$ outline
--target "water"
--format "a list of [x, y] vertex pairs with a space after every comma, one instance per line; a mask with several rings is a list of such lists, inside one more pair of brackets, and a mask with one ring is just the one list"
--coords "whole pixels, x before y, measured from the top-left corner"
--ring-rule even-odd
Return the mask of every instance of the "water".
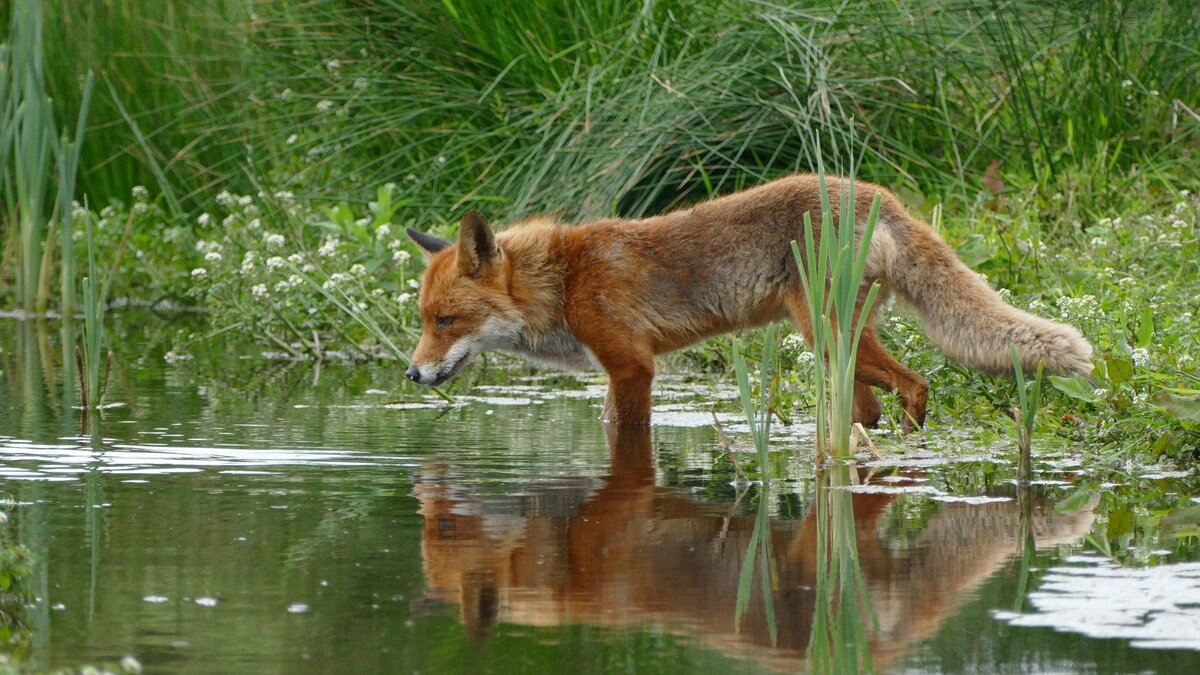
[[[1195, 477], [1146, 469], [1100, 470], [1065, 449], [1037, 457], [1038, 486], [1017, 491], [1005, 448], [975, 448], [948, 439], [863, 462], [832, 488], [798, 457], [785, 461], [793, 477], [762, 490], [739, 484], [710, 419], [715, 406], [735, 444], [750, 445], [738, 426], [730, 389], [710, 376], [663, 378], [654, 429], [607, 436], [597, 420], [603, 383], [508, 371], [476, 387], [459, 386], [460, 403], [448, 407], [405, 385], [399, 366], [296, 363], [252, 357], [227, 344], [198, 346], [193, 360], [167, 362], [180, 317], [116, 315], [111, 393], [99, 435], [84, 435], [63, 376], [60, 326], [0, 320], [0, 511], [8, 515], [0, 543], [25, 545], [33, 560], [16, 581], [36, 598], [25, 606], [0, 594], [0, 628], [13, 627], [2, 652], [31, 670], [113, 663], [133, 655], [151, 672], [770, 672], [808, 669], [815, 634], [841, 656], [860, 646], [861, 664], [895, 672], [1195, 672], [1200, 665], [1200, 495]], [[837, 582], [819, 563], [826, 540], [852, 574]], [[809, 428], [799, 424], [776, 435], [787, 446], [807, 449]], [[742, 574], [751, 541], [762, 550], [745, 587]], [[823, 625], [819, 610], [840, 611], [850, 627]], [[734, 620], [739, 594], [746, 603], [739, 627]]]

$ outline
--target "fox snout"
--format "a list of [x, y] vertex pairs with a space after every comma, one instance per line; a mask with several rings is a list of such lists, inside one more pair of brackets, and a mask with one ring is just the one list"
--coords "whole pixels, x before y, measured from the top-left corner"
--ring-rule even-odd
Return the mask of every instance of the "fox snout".
[[428, 386], [438, 386], [451, 379], [470, 359], [474, 354], [467, 344], [460, 342], [441, 359], [431, 362], [423, 362], [417, 359], [418, 350], [404, 375], [411, 381]]

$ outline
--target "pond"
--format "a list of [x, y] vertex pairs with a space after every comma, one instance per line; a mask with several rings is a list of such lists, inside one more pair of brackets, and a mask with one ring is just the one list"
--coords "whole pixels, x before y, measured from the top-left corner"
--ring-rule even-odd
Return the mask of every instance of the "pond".
[[128, 312], [110, 314], [115, 348], [107, 410], [84, 432], [64, 370], [61, 324], [0, 319], [0, 503], [3, 556], [23, 545], [28, 564], [0, 571], [31, 597], [0, 593], [0, 653], [31, 670], [115, 663], [131, 655], [149, 672], [766, 672], [852, 668], [896, 672], [1197, 672], [1200, 665], [1200, 483], [1191, 473], [1136, 466], [1099, 468], [1061, 447], [1035, 455], [1036, 484], [1018, 490], [1009, 447], [977, 447], [953, 437], [908, 438], [879, 456], [817, 476], [811, 461], [810, 425], [775, 430], [785, 476], [767, 488], [739, 480], [711, 414], [715, 408], [734, 447], [750, 448], [727, 381], [712, 375], [670, 374], [656, 386], [656, 424], [649, 430], [608, 433], [598, 420], [604, 381], [507, 368], [473, 368], [449, 405], [407, 385], [398, 363], [320, 363], [265, 358], [221, 338], [191, 347], [187, 359], [168, 354], [184, 317]]

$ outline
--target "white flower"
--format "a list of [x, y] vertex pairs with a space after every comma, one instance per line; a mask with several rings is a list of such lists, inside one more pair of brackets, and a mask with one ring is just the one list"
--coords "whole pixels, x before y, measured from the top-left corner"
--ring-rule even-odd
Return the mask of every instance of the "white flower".
[[228, 190], [223, 190], [217, 195], [216, 199], [217, 203], [223, 207], [228, 208], [232, 207], [236, 202], [235, 198]]
[[1146, 365], [1149, 360], [1149, 354], [1147, 348], [1135, 348], [1132, 353], [1134, 363], [1138, 365]]
[[398, 249], [393, 252], [393, 261], [400, 265], [404, 265], [408, 263], [411, 258], [411, 254], [407, 250]]
[[420, 285], [416, 279], [410, 279], [407, 281], [407, 285], [414, 290], [419, 289]]
[[285, 100], [290, 99], [293, 93], [290, 88], [286, 88], [280, 92], [278, 96], [281, 100]]
[[244, 275], [253, 272], [257, 258], [255, 251], [247, 251], [244, 256], [241, 266], [241, 270]]
[[249, 206], [253, 204], [253, 198], [248, 195], [245, 195], [238, 197], [238, 204], [244, 207]]
[[72, 202], [72, 218], [81, 220], [87, 216], [88, 216], [88, 211], [81, 206], [78, 202]]
[[412, 298], [412, 294], [408, 293], [401, 293], [396, 297], [396, 301], [399, 305], [403, 306], [407, 304]]
[[385, 290], [381, 288], [376, 288], [371, 291], [370, 295], [375, 298], [380, 298], [385, 294]]
[[359, 77], [354, 80], [353, 87], [357, 90], [363, 91], [369, 87], [369, 83], [367, 79], [363, 77]]
[[132, 196], [135, 201], [142, 202], [148, 200], [149, 196], [148, 190], [143, 186], [137, 185], [132, 188]]
[[294, 198], [294, 192], [281, 190], [275, 192], [274, 195], [275, 198], [282, 201], [292, 201]]
[[206, 227], [210, 224], [211, 220], [211, 216], [206, 212], [200, 215], [197, 219], [197, 223], [202, 227]]
[[290, 284], [289, 280], [281, 280], [275, 284], [274, 289], [276, 293], [281, 293], [285, 292], [291, 288], [293, 284]]
[[131, 209], [131, 213], [136, 216], [144, 214], [148, 212], [150, 207], [147, 203], [143, 202], [134, 203]]
[[286, 140], [286, 144], [289, 145], [295, 144], [298, 140], [298, 134], [292, 133]]
[[253, 297], [258, 298], [265, 298], [268, 294], [268, 290], [265, 284], [260, 283], [253, 286], [251, 290]]
[[390, 225], [387, 223], [383, 223], [376, 229], [375, 236], [377, 240], [382, 241], [387, 238], [390, 233]]
[[224, 227], [228, 228], [235, 224], [237, 219], [235, 215], [231, 214], [222, 219], [222, 223]]
[[437, 163], [441, 165], [442, 165], [446, 164], [447, 160], [446, 156], [444, 155], [439, 155], [437, 158]]
[[103, 218], [112, 218], [115, 214], [115, 207], [109, 205], [102, 208], [100, 215]]
[[367, 269], [362, 263], [357, 263], [352, 265], [350, 269], [350, 274], [356, 276], [363, 276], [367, 273]]
[[284, 245], [286, 241], [282, 234], [272, 233], [265, 233], [263, 239], [264, 243], [269, 247], [279, 247]]
[[283, 257], [277, 256], [273, 256], [266, 259], [265, 263], [268, 268], [274, 270], [283, 267], [286, 263]]
[[1132, 86], [1133, 82], [1131, 80], [1127, 79], [1122, 81], [1120, 86], [1123, 88], [1127, 88], [1131, 86]]
[[246, 217], [253, 218], [259, 214], [258, 208], [255, 204], [250, 204], [243, 209], [243, 212]]
[[334, 255], [340, 242], [338, 238], [334, 237], [329, 237], [324, 240], [322, 244], [318, 249], [317, 254], [323, 257], [328, 257]]
[[392, 250], [400, 248], [403, 246], [403, 241], [399, 239], [393, 239], [388, 243], [387, 247]]
[[333, 102], [328, 99], [321, 99], [316, 105], [316, 110], [320, 112], [326, 112], [330, 110], [333, 106]]
[[342, 283], [351, 279], [350, 275], [342, 272], [335, 272], [329, 276], [329, 278], [322, 284], [323, 288], [329, 290], [335, 287], [340, 283]]
[[300, 265], [303, 261], [303, 256], [299, 253], [293, 253], [287, 257], [287, 261], [295, 265]]
[[139, 674], [143, 672], [143, 667], [140, 661], [135, 657], [131, 655], [125, 655], [120, 660], [120, 665], [123, 670], [130, 673]]
[[326, 68], [331, 71], [339, 69], [341, 67], [341, 63], [335, 59], [331, 59], [325, 62]]
[[202, 279], [207, 277], [207, 270], [204, 268], [196, 268], [191, 271], [191, 277], [198, 279]]
[[261, 225], [261, 220], [258, 218], [252, 218], [247, 224], [248, 229], [254, 230], [258, 229]]
[[210, 263], [219, 262], [223, 260], [223, 256], [220, 252], [213, 250], [206, 253], [204, 257], [205, 261]]

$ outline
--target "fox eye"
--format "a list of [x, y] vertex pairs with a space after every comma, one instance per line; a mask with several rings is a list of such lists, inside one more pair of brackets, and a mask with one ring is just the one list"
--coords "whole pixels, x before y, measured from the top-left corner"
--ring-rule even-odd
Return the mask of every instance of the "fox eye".
[[437, 316], [436, 319], [436, 326], [439, 330], [444, 329], [448, 327], [454, 323], [455, 317], [451, 316]]

